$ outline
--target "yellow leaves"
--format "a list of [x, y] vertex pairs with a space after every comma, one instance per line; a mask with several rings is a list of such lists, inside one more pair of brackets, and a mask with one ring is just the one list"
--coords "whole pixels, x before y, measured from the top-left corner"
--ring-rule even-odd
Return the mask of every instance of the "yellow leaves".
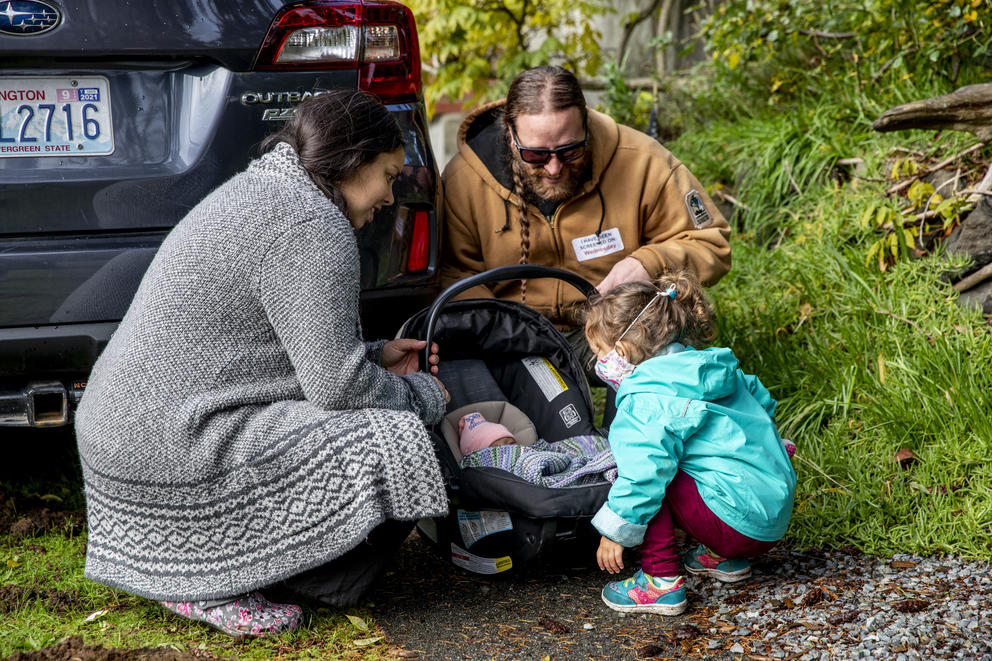
[[879, 353], [877, 357], [877, 364], [878, 376], [880, 383], [884, 386], [886, 382], [887, 374], [887, 369], [885, 359], [883, 354]]
[[921, 209], [927, 206], [940, 204], [944, 199], [936, 193], [933, 185], [916, 179], [911, 185], [907, 191], [907, 198], [912, 204], [914, 209]]
[[357, 647], [365, 647], [376, 644], [382, 640], [382, 636], [376, 636], [378, 637], [355, 639], [351, 642]]
[[439, 101], [465, 102], [468, 107], [503, 96], [512, 77], [525, 68], [550, 61], [566, 61], [573, 72], [591, 77], [599, 70], [602, 57], [601, 46], [602, 40], [596, 17], [611, 10], [600, 4], [586, 1], [552, 0], [536, 4], [524, 12], [519, 2], [467, 3], [456, 0], [410, 0], [407, 4], [413, 11], [418, 23], [421, 52], [427, 74], [424, 93], [430, 114]]
[[735, 69], [739, 65], [740, 61], [740, 57], [739, 53], [735, 52], [731, 52], [727, 57], [727, 64], [730, 69]]
[[890, 173], [890, 179], [898, 179], [914, 175], [919, 171], [919, 165], [917, 161], [911, 157], [897, 158], [893, 163]]
[[346, 618], [350, 621], [355, 628], [361, 631], [369, 631], [369, 626], [367, 622], [361, 618], [357, 616], [349, 614], [346, 614]]
[[101, 609], [88, 614], [82, 621], [83, 624], [88, 623], [94, 621], [98, 619], [104, 615], [109, 612], [109, 609]]
[[[370, 627], [367, 621], [357, 616], [349, 614], [345, 614], [346, 617], [356, 629], [364, 633], [370, 633]], [[371, 637], [360, 638], [352, 640], [352, 644], [358, 647], [367, 647], [376, 644], [382, 640], [383, 636], [369, 636]]]

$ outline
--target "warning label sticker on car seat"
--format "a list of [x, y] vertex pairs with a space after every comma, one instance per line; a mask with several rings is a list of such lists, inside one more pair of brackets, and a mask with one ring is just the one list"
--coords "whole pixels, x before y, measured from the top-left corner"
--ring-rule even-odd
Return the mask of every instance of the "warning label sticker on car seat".
[[541, 389], [542, 393], [549, 402], [562, 393], [568, 390], [568, 386], [555, 368], [546, 358], [535, 356], [528, 356], [520, 359], [530, 375]]
[[451, 543], [451, 559], [453, 564], [469, 571], [480, 574], [495, 574], [508, 570], [512, 568], [512, 559], [508, 556], [496, 558], [486, 558], [474, 555], [463, 549], [454, 543]]
[[468, 511], [457, 509], [457, 517], [459, 526], [464, 544], [469, 548], [477, 541], [489, 535], [513, 529], [513, 525], [509, 513], [504, 511]]

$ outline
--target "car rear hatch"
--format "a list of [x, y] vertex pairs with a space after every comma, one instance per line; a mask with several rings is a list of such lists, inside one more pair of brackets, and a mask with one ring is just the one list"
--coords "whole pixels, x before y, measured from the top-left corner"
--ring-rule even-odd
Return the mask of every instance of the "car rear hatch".
[[[314, 91], [343, 88], [374, 87], [375, 67], [354, 60], [317, 64], [298, 59], [278, 63], [275, 58], [292, 50], [281, 42], [304, 21], [364, 24], [377, 6], [395, 12], [406, 8], [390, 3], [296, 3], [284, 9], [285, 2], [75, 2], [59, 5], [49, 0], [9, 0], [0, 3], [0, 115], [4, 119], [0, 136], [0, 292], [0, 327], [109, 321], [120, 319], [145, 269], [165, 233], [212, 189], [246, 166], [261, 139], [291, 113], [293, 104]], [[422, 120], [418, 120], [419, 52], [415, 75], [391, 76], [392, 108], [419, 147], [424, 147]], [[395, 264], [376, 264], [365, 270], [363, 286], [377, 287], [408, 274]], [[57, 25], [47, 31], [28, 26], [20, 36], [10, 34], [32, 11], [46, 21], [47, 8], [60, 14]], [[436, 170], [433, 163], [408, 147], [408, 166]], [[367, 246], [363, 252], [380, 257], [391, 250], [389, 244]], [[423, 202], [433, 215], [434, 195], [423, 190]], [[363, 243], [395, 242], [387, 233]]]
[[[291, 115], [293, 106], [308, 95], [331, 89], [365, 89], [380, 96], [400, 122], [406, 141], [405, 170], [394, 186], [397, 205], [383, 209], [361, 233], [363, 303], [386, 295], [416, 308], [436, 292], [439, 231], [436, 213], [438, 183], [421, 96], [419, 48], [411, 12], [392, 0], [287, 2], [283, 0], [57, 2], [53, 0], [0, 0], [0, 424], [65, 424], [65, 398], [78, 399], [94, 361], [128, 306], [147, 267], [166, 233], [211, 190], [242, 169], [258, 154], [258, 143]], [[405, 310], [390, 310], [398, 327]]]

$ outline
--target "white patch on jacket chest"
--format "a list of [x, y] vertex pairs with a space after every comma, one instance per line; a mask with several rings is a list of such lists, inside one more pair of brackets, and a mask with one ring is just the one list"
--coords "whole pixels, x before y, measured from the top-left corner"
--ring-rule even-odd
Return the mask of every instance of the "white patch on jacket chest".
[[577, 260], [581, 262], [618, 252], [625, 248], [618, 228], [610, 228], [598, 234], [593, 234], [573, 239], [572, 244]]

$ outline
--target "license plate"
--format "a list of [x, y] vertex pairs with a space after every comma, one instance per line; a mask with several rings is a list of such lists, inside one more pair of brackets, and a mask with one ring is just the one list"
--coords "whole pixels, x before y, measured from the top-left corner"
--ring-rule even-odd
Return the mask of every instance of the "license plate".
[[110, 155], [114, 150], [114, 145], [109, 84], [105, 77], [0, 77], [0, 157], [91, 156]]

